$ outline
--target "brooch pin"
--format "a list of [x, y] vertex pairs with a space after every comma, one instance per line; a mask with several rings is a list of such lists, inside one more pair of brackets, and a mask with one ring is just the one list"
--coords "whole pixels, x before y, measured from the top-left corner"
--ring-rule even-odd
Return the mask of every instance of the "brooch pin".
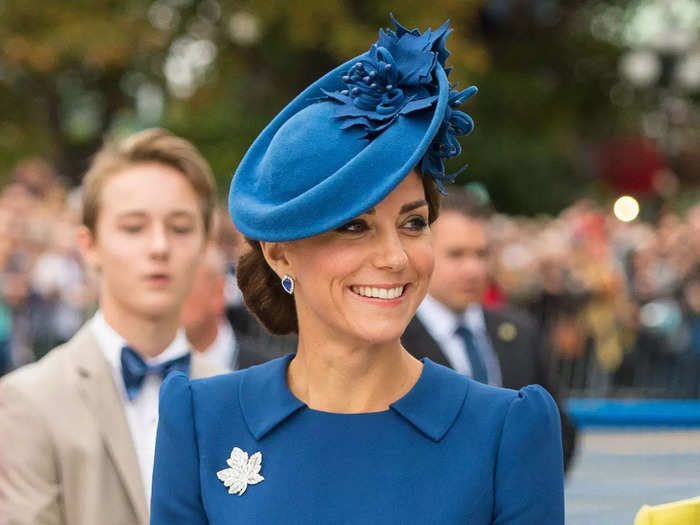
[[237, 447], [234, 447], [227, 462], [230, 468], [224, 469], [217, 472], [217, 477], [228, 489], [229, 494], [235, 494], [241, 496], [246, 490], [248, 485], [258, 484], [265, 479], [259, 473], [261, 468], [262, 456], [260, 450], [249, 457], [248, 453]]

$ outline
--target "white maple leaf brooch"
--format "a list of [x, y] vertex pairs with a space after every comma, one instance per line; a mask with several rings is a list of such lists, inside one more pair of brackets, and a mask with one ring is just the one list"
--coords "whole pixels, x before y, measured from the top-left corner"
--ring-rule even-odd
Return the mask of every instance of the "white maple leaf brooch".
[[234, 447], [227, 462], [230, 468], [224, 469], [217, 472], [217, 477], [228, 489], [229, 494], [235, 494], [241, 496], [246, 490], [249, 485], [257, 484], [264, 480], [264, 477], [259, 474], [261, 467], [262, 459], [262, 455], [259, 451], [253, 454], [249, 458], [248, 453], [237, 447]]

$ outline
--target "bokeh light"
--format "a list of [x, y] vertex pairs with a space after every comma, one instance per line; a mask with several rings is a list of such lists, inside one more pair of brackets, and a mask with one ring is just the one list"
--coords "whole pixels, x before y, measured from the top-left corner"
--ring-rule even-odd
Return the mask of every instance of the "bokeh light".
[[620, 221], [627, 222], [633, 221], [638, 217], [640, 209], [638, 202], [634, 197], [628, 196], [622, 196], [616, 200], [613, 207], [613, 211], [615, 215]]

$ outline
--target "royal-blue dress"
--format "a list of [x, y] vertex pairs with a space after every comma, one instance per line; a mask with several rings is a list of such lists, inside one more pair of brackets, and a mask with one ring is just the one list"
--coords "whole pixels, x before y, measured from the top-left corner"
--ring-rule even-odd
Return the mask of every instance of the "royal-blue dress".
[[[352, 414], [330, 413], [311, 409], [291, 393], [285, 379], [291, 355], [245, 370], [206, 379], [189, 380], [181, 373], [171, 374], [162, 386], [151, 507], [151, 525], [318, 524], [560, 525], [564, 523], [563, 474], [560, 423], [556, 405], [547, 392], [539, 386], [529, 386], [518, 391], [486, 386], [426, 359], [419, 380], [409, 392], [383, 412]], [[216, 473], [226, 470], [237, 482], [233, 495]], [[239, 450], [237, 458], [249, 461], [227, 463], [235, 446]]]

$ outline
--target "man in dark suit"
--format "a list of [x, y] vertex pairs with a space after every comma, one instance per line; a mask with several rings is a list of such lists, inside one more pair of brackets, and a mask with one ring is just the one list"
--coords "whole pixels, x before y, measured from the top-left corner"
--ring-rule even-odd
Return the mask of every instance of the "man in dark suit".
[[296, 336], [278, 336], [268, 333], [245, 307], [239, 293], [232, 305], [226, 305], [226, 292], [227, 266], [220, 248], [214, 245], [210, 245], [201, 264], [196, 273], [191, 291], [183, 306], [181, 317], [181, 323], [186, 332], [188, 340], [199, 354], [224, 369], [233, 370], [247, 368], [281, 356], [296, 350]]
[[296, 351], [297, 343], [297, 335], [287, 335], [281, 336], [272, 334], [266, 330], [247, 308], [242, 301], [228, 307], [226, 311], [226, 316], [233, 328], [237, 338], [238, 350], [236, 369], [244, 369]]
[[489, 248], [486, 226], [486, 213], [471, 197], [459, 188], [453, 188], [442, 203], [440, 217], [431, 227], [433, 233], [435, 252], [435, 268], [427, 296], [404, 333], [403, 344], [416, 358], [427, 357], [433, 361], [450, 367], [479, 381], [497, 386], [518, 389], [529, 384], [540, 384], [550, 392], [560, 406], [565, 466], [569, 463], [574, 451], [576, 430], [562, 409], [548, 363], [548, 359], [541, 333], [533, 320], [526, 314], [513, 309], [491, 310], [482, 307], [481, 300], [487, 285]]

